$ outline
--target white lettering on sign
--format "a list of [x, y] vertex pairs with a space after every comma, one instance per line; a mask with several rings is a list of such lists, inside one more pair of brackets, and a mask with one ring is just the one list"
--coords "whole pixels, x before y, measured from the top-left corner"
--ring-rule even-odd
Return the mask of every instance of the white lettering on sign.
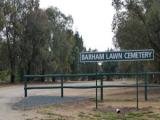
[[142, 61], [147, 60], [154, 60], [154, 51], [153, 49], [149, 49], [147, 50], [135, 50], [121, 51], [101, 52], [82, 52], [80, 55], [80, 61], [83, 62], [91, 62], [106, 61], [106, 62], [109, 61], [135, 61], [142, 60], [140, 61], [144, 60]]
[[124, 54], [124, 58], [127, 59], [142, 59], [151, 58], [152, 56], [152, 52], [127, 52]]
[[102, 53], [103, 54], [98, 53], [100, 54], [96, 53], [94, 54], [92, 53], [88, 54], [83, 54], [82, 56], [82, 60], [104, 60], [104, 54]]
[[106, 54], [106, 58], [107, 60], [118, 59], [122, 59], [122, 53], [109, 53], [111, 54]]

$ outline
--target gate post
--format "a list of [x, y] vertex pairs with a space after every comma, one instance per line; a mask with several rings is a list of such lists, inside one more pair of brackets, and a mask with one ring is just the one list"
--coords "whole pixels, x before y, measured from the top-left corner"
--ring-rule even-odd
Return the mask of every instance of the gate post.
[[61, 78], [61, 97], [62, 99], [64, 95], [63, 94], [63, 75]]
[[101, 101], [103, 101], [103, 77], [101, 77]]
[[137, 105], [137, 111], [139, 108], [139, 93], [137, 92], [139, 92], [138, 88], [139, 90], [138, 86], [139, 88], [138, 83], [138, 74], [136, 72], [136, 93]]
[[97, 73], [96, 75], [96, 110], [98, 107], [98, 100], [97, 87]]
[[98, 78], [97, 73], [98, 75], [97, 71], [97, 67], [98, 63], [96, 61], [96, 110], [98, 107], [98, 96], [97, 92], [98, 92], [97, 87], [97, 83], [98, 79], [97, 81]]
[[145, 84], [144, 90], [145, 92], [145, 101], [149, 100], [148, 99], [148, 93], [147, 95], [148, 91], [148, 87], [147, 89], [148, 83], [148, 76], [146, 72], [145, 75], [145, 82], [144, 80]]
[[24, 75], [23, 77], [24, 83], [24, 97], [27, 97], [27, 79]]

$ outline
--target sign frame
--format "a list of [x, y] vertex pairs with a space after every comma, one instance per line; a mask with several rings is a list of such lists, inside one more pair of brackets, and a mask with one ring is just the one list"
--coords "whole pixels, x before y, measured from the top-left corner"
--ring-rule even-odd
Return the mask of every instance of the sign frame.
[[[154, 53], [155, 55], [155, 53], [154, 49], [144, 49], [140, 50], [126, 50], [116, 51], [102, 52], [81, 52], [79, 58], [80, 56], [80, 63], [91, 62], [111, 62], [126, 61], [149, 61], [154, 60], [155, 56]], [[153, 53], [152, 58], [144, 59], [139, 59], [141, 58], [135, 59], [119, 59], [115, 60], [117, 59], [109, 60], [111, 59], [107, 60], [108, 59], [102, 60], [82, 60], [81, 56], [83, 55], [81, 54], [95, 54], [93, 53], [97, 54], [95, 53], [101, 53], [105, 54], [110, 53], [125, 53], [126, 52], [152, 52]]]

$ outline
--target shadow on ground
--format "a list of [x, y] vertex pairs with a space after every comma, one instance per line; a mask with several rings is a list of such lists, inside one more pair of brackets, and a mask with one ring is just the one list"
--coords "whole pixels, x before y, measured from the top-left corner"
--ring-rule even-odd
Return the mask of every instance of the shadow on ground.
[[87, 98], [87, 97], [71, 96], [68, 97], [68, 96], [61, 98], [63, 97], [55, 96], [32, 96], [25, 98], [21, 100], [13, 105], [13, 109], [30, 109], [38, 107], [47, 106], [51, 105], [60, 104], [68, 102], [77, 102], [82, 100], [86, 100]]

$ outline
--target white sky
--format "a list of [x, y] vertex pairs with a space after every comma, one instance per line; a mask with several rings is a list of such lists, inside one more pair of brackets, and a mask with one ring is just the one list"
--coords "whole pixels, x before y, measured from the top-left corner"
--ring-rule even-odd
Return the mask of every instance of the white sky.
[[104, 51], [108, 49], [109, 48], [113, 48], [112, 41], [113, 34], [112, 31], [111, 26], [114, 13], [114, 9], [111, 4], [112, 0], [40, 0], [40, 7], [42, 8], [46, 8], [51, 6], [59, 8], [64, 14], [72, 16], [74, 21], [73, 29], [74, 31], [77, 30], [83, 38], [85, 47], [88, 49], [89, 48], [94, 49], [98, 49], [98, 51]]

